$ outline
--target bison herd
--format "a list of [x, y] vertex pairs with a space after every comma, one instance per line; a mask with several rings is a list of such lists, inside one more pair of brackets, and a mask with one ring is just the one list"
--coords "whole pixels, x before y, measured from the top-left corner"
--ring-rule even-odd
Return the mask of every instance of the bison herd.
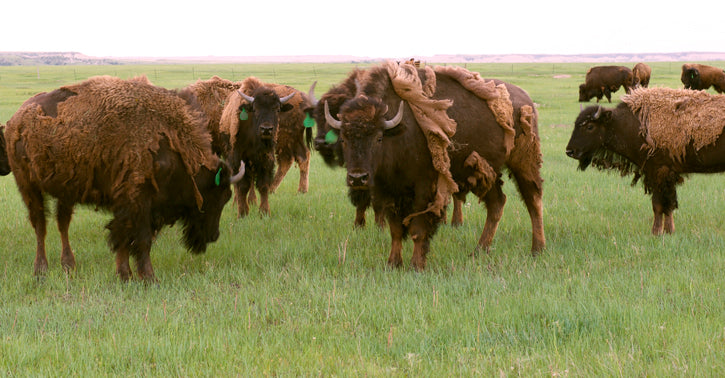
[[[126, 281], [134, 276], [128, 258], [134, 257], [136, 277], [148, 281], [156, 280], [150, 258], [151, 245], [163, 225], [183, 224], [183, 241], [189, 252], [200, 253], [218, 238], [221, 212], [234, 193], [238, 217], [247, 216], [258, 192], [260, 214], [271, 214], [268, 199], [295, 161], [301, 171], [298, 192], [307, 193], [311, 144], [328, 165], [345, 167], [349, 198], [357, 210], [354, 226], [365, 225], [365, 210], [372, 205], [378, 225], [388, 224], [391, 240], [388, 266], [401, 267], [403, 240], [413, 239], [412, 267], [424, 270], [431, 238], [442, 221], [449, 202], [454, 200], [453, 225], [462, 223], [461, 206], [470, 192], [484, 203], [488, 213], [476, 250], [489, 250], [507, 201], [502, 189], [504, 169], [509, 172], [530, 215], [532, 231], [531, 253], [535, 255], [544, 250], [542, 158], [536, 106], [525, 90], [503, 81], [485, 79], [461, 67], [422, 66], [389, 61], [369, 69], [356, 69], [317, 99], [314, 94], [314, 82], [306, 93], [288, 86], [263, 82], [252, 76], [238, 83], [216, 77], [173, 90], [157, 87], [143, 76], [126, 80], [104, 75], [35, 95], [25, 102], [0, 131], [0, 176], [12, 172], [36, 234], [35, 275], [42, 275], [48, 268], [45, 247], [46, 225], [46, 195], [56, 199], [56, 219], [61, 239], [61, 266], [70, 272], [77, 264], [67, 235], [75, 204], [89, 205], [110, 212], [108, 243], [115, 255], [117, 276]], [[642, 62], [631, 69], [621, 66], [591, 67], [579, 89], [579, 101], [606, 98], [623, 86], [627, 93], [613, 110], [595, 106], [581, 110], [565, 153], [579, 162], [579, 168], [616, 169], [644, 182], [645, 191], [653, 196], [654, 234], [674, 232], [673, 210], [678, 207], [675, 187], [689, 172], [719, 172], [725, 170], [725, 142], [721, 136], [725, 105], [720, 96], [694, 90], [714, 87], [720, 94], [725, 88], [724, 70], [697, 64], [684, 64], [681, 77], [686, 89], [647, 88], [652, 70]], [[316, 123], [317, 133], [313, 144], [312, 128]], [[672, 128], [685, 130], [673, 136]]]

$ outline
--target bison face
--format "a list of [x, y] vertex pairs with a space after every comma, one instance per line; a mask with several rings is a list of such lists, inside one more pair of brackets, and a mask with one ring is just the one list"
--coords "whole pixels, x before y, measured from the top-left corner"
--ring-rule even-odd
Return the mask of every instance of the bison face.
[[579, 160], [579, 169], [584, 170], [590, 165], [595, 154], [603, 148], [606, 138], [608, 128], [612, 118], [612, 111], [598, 106], [590, 106], [582, 111], [575, 121], [574, 129], [566, 149], [567, 156]]
[[184, 242], [187, 248], [194, 253], [200, 253], [205, 252], [207, 244], [216, 241], [219, 236], [219, 228], [220, 218], [224, 207], [231, 197], [232, 193], [230, 185], [240, 180], [244, 173], [244, 166], [240, 167], [240, 172], [233, 176], [229, 167], [226, 163], [220, 161], [216, 170], [212, 171], [202, 167], [194, 180], [203, 200], [202, 208], [188, 215], [183, 221]]
[[383, 146], [384, 134], [389, 130], [396, 128], [402, 119], [404, 104], [401, 100], [397, 115], [390, 120], [386, 120], [384, 116], [389, 108], [378, 99], [361, 96], [346, 102], [342, 107], [340, 113], [340, 122], [333, 118], [329, 111], [329, 107], [325, 105], [326, 122], [332, 127], [340, 131], [340, 139], [344, 160], [347, 167], [347, 185], [353, 190], [364, 190], [374, 186], [374, 177], [382, 161], [383, 155]]
[[271, 89], [266, 87], [259, 87], [249, 96], [240, 91], [239, 94], [247, 101], [240, 106], [240, 120], [245, 120], [251, 117], [251, 123], [256, 136], [266, 143], [273, 144], [276, 139], [279, 122], [279, 113], [289, 111], [294, 107], [286, 102], [293, 97], [295, 93], [289, 95], [281, 98]]
[[591, 99], [595, 97], [601, 97], [600, 92], [595, 89], [589, 87], [585, 84], [581, 84], [579, 87], [579, 102], [587, 102]]
[[8, 158], [4, 134], [4, 126], [0, 126], [0, 175], [4, 176], [9, 174], [11, 171]]
[[331, 167], [344, 166], [345, 161], [342, 151], [342, 146], [339, 137], [339, 131], [329, 126], [326, 120], [324, 109], [324, 104], [327, 103], [331, 114], [338, 114], [341, 106], [349, 97], [340, 95], [329, 96], [325, 95], [316, 105], [313, 115], [317, 125], [317, 134], [314, 140], [313, 145], [314, 149], [319, 152], [326, 164]]

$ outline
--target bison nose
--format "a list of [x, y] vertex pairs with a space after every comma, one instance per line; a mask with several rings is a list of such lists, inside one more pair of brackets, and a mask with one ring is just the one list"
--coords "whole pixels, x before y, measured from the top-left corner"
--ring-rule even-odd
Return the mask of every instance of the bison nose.
[[269, 124], [264, 124], [260, 125], [260, 131], [262, 136], [271, 136], [273, 133], [273, 129], [274, 129], [273, 125]]
[[573, 158], [574, 156], [574, 151], [570, 149], [567, 149], [566, 151], [566, 155]]
[[369, 174], [367, 173], [349, 173], [347, 178], [348, 184], [349, 186], [354, 187], [366, 187], [368, 184], [369, 178]]

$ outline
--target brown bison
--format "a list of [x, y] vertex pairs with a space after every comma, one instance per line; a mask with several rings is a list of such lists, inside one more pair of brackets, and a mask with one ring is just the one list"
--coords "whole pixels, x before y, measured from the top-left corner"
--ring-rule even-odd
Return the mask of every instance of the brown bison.
[[[535, 109], [529, 96], [518, 87], [498, 81], [485, 81], [475, 74], [458, 67], [442, 67], [419, 69], [409, 65], [387, 62], [363, 73], [356, 95], [343, 103], [336, 118], [325, 108], [326, 124], [339, 131], [347, 174], [347, 185], [353, 189], [368, 190], [375, 207], [383, 209], [389, 225], [392, 241], [388, 264], [394, 268], [402, 265], [402, 242], [409, 234], [414, 241], [412, 263], [416, 270], [424, 270], [431, 238], [441, 220], [450, 195], [472, 192], [485, 202], [487, 209], [486, 224], [477, 246], [482, 249], [489, 248], [501, 217], [506, 198], [502, 190], [501, 170], [508, 167], [528, 208], [532, 223], [532, 251], [535, 255], [545, 247], [542, 212], [542, 181], [539, 175], [541, 161]], [[514, 149], [514, 139], [518, 142], [518, 148]]]
[[235, 185], [235, 200], [237, 204], [239, 217], [245, 217], [249, 212], [248, 196], [254, 184], [260, 194], [260, 213], [267, 216], [270, 212], [268, 199], [273, 179], [275, 164], [274, 154], [280, 121], [280, 114], [291, 111], [295, 106], [289, 103], [297, 94], [296, 90], [281, 98], [274, 89], [251, 76], [242, 83], [242, 88], [230, 94], [221, 119], [221, 133], [228, 135], [230, 148], [226, 157], [232, 167], [238, 167], [243, 163], [246, 167], [247, 172], [243, 179]]
[[704, 92], [663, 88], [645, 89], [641, 88], [624, 97], [622, 103], [612, 109], [594, 106], [584, 109], [577, 118], [566, 151], [567, 155], [579, 161], [579, 169], [584, 170], [590, 165], [603, 169], [618, 169], [623, 175], [634, 174], [633, 185], [642, 177], [645, 192], [651, 194], [654, 217], [652, 234], [672, 233], [674, 229], [673, 211], [678, 207], [676, 185], [683, 183], [683, 175], [690, 173], [708, 173], [725, 171], [725, 139], [721, 136], [725, 122], [725, 97], [710, 95]]
[[617, 91], [620, 87], [624, 87], [626, 94], [630, 92], [633, 81], [633, 71], [627, 67], [621, 66], [595, 66], [588, 70], [585, 77], [585, 83], [579, 86], [579, 102], [587, 102], [592, 98], [596, 97], [598, 103], [604, 95], [611, 104], [611, 94]]
[[632, 68], [633, 76], [633, 87], [639, 87], [639, 86], [647, 88], [651, 77], [651, 67], [644, 63], [638, 63]]
[[706, 65], [685, 63], [682, 67], [681, 81], [684, 85], [684, 89], [702, 90], [706, 90], [712, 86], [719, 94], [725, 92], [725, 71], [719, 68]]
[[45, 195], [57, 198], [56, 216], [61, 238], [61, 264], [67, 270], [75, 269], [75, 258], [69, 243], [68, 230], [75, 205], [79, 203], [110, 211], [114, 216], [106, 227], [109, 231], [108, 242], [116, 257], [116, 272], [122, 280], [131, 279], [129, 255], [136, 259], [138, 276], [145, 280], [156, 280], [150, 258], [150, 248], [157, 233], [165, 225], [172, 225], [179, 219], [183, 224], [184, 244], [193, 253], [204, 252], [208, 243], [215, 241], [219, 235], [219, 222], [223, 207], [231, 196], [230, 183], [239, 179], [211, 150], [211, 138], [204, 128], [206, 120], [191, 92], [174, 92], [151, 85], [145, 78], [126, 80], [104, 76], [36, 95], [26, 101], [8, 122], [6, 133], [8, 158], [18, 187], [29, 212], [30, 221], [36, 233], [37, 247], [34, 268], [36, 275], [44, 274], [48, 267], [45, 248], [46, 224]]
[[241, 87], [241, 83], [236, 83], [216, 76], [206, 80], [199, 80], [185, 88], [194, 93], [202, 109], [208, 118], [207, 129], [212, 137], [212, 148], [215, 154], [224, 157], [229, 148], [228, 136], [225, 137], [220, 131], [220, 121], [226, 102], [227, 97], [233, 92], [237, 90]]
[[4, 132], [5, 126], [0, 126], [0, 176], [4, 176], [10, 174], [11, 170], [8, 160], [5, 138]]

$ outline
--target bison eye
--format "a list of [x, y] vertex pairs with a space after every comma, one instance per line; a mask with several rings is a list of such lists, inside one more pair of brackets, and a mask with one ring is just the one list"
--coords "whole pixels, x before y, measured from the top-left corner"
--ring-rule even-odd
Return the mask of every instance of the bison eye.
[[383, 139], [382, 135], [381, 137], [380, 135], [377, 139], [378, 144], [379, 143], [382, 143]]

